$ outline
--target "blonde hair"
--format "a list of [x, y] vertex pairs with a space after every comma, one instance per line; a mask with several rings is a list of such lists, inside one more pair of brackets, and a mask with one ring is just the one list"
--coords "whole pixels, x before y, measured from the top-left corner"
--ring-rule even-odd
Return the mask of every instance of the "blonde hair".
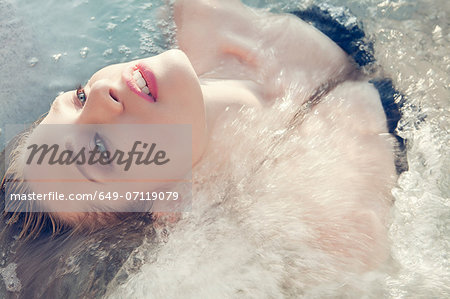
[[[12, 207], [5, 198], [6, 194], [11, 192], [18, 193], [25, 193], [30, 190], [23, 178], [23, 166], [20, 160], [21, 152], [25, 143], [31, 132], [41, 121], [44, 117], [40, 117], [30, 128], [19, 134], [11, 141], [7, 145], [2, 154], [2, 162], [4, 162], [4, 174], [1, 182], [1, 186], [4, 208], [3, 217], [7, 219], [7, 225], [11, 225], [20, 222], [22, 223], [22, 228], [18, 237], [28, 239], [37, 237], [46, 223], [51, 222], [53, 233], [59, 232], [62, 228], [59, 222], [53, 217], [47, 213], [32, 212], [32, 203], [25, 201], [15, 202]], [[7, 165], [7, 160], [10, 163]], [[5, 156], [9, 153], [8, 157]]]

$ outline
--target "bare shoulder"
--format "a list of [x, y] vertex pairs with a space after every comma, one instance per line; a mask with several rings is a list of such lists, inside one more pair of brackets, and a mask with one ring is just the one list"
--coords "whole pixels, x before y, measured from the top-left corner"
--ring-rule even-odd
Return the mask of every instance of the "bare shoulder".
[[[349, 122], [349, 126], [353, 126], [353, 128], [367, 134], [379, 134], [388, 133], [388, 130], [385, 113], [381, 101], [380, 96], [375, 86], [367, 81], [346, 81], [337, 87], [331, 92], [329, 97], [331, 100], [328, 105], [332, 105], [328, 108], [335, 110], [335, 113], [342, 113], [342, 121]], [[336, 105], [340, 106], [338, 110], [336, 111]]]
[[176, 0], [174, 5], [174, 9], [178, 12], [182, 12], [183, 11], [189, 13], [201, 11], [215, 10], [219, 9], [228, 8], [236, 6], [241, 6], [243, 5], [240, 0], [229, 0], [225, 1], [213, 0]]
[[251, 12], [252, 10], [238, 1], [194, 0], [190, 1], [183, 0], [175, 2], [174, 9], [174, 17], [177, 28], [176, 36], [179, 48], [185, 52], [191, 61], [198, 75], [208, 72], [217, 67], [219, 62], [227, 59], [233, 56], [238, 56], [247, 52], [245, 46], [243, 49], [237, 41], [250, 41], [254, 36], [255, 26], [252, 26], [253, 20]]
[[336, 171], [343, 169], [343, 173], [348, 173], [352, 178], [351, 182], [363, 186], [367, 185], [365, 180], [369, 181], [374, 190], [382, 190], [386, 199], [390, 196], [390, 189], [395, 183], [396, 178], [394, 149], [395, 139], [389, 132], [385, 115], [378, 92], [374, 86], [366, 81], [346, 81], [333, 90], [309, 113], [304, 122], [299, 128], [301, 136], [306, 139], [310, 139], [323, 145], [315, 147], [324, 151], [323, 155], [332, 155], [324, 153], [330, 150], [340, 164]]
[[[225, 17], [229, 17], [241, 9], [245, 7], [239, 0], [217, 1], [219, 0], [177, 0], [174, 5], [174, 16], [177, 27], [181, 28], [185, 26], [189, 26], [192, 24], [206, 22], [219, 23], [216, 21], [223, 21]], [[203, 29], [207, 30], [210, 28], [205, 28]]]

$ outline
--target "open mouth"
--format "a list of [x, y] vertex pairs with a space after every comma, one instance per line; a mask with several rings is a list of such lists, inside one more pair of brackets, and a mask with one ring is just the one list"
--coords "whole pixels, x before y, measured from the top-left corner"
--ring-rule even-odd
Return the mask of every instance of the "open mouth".
[[123, 73], [124, 79], [131, 90], [135, 93], [147, 100], [152, 102], [156, 102], [158, 97], [158, 91], [156, 82], [156, 78], [152, 71], [149, 68], [142, 64], [139, 64], [129, 69]]
[[153, 97], [153, 96], [148, 87], [148, 85], [138, 68], [133, 73], [133, 77], [136, 83], [142, 92], [149, 95], [149, 96]]

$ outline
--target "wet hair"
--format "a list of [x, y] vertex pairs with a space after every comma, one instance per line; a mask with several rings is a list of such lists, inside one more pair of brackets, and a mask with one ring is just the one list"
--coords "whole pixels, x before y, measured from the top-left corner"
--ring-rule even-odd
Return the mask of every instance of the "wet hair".
[[[9, 287], [17, 289], [13, 292], [5, 292], [9, 298], [32, 298], [36, 297], [49, 298], [73, 297], [82, 298], [100, 298], [106, 293], [106, 289], [134, 249], [142, 244], [143, 240], [147, 238], [151, 241], [156, 237], [153, 227], [153, 218], [151, 213], [86, 213], [81, 221], [75, 225], [69, 225], [61, 221], [60, 217], [47, 212], [31, 212], [28, 208], [28, 212], [3, 212], [3, 217], [0, 223], [0, 244], [3, 253], [2, 262], [13, 268], [21, 280], [14, 281], [14, 276], [8, 281]], [[0, 187], [0, 206], [5, 210], [7, 180], [14, 180], [14, 184], [10, 185], [15, 189], [26, 190], [27, 186], [23, 181], [17, 165], [6, 164], [5, 156], [9, 151], [19, 151], [31, 128], [12, 139], [0, 154], [0, 176], [3, 177]], [[68, 269], [67, 261], [72, 261], [76, 267], [83, 267], [81, 272], [73, 271], [61, 272], [61, 268]], [[96, 256], [100, 253], [105, 254], [105, 258], [101, 259]], [[97, 224], [92, 225], [96, 220]]]
[[[3, 211], [3, 216], [8, 226], [15, 226], [18, 238], [27, 240], [36, 238], [41, 234], [53, 236], [63, 233], [69, 230], [73, 233], [81, 232], [88, 233], [95, 231], [99, 227], [120, 223], [133, 216], [139, 215], [144, 213], [118, 212], [88, 212], [72, 214], [72, 217], [68, 218], [61, 217], [50, 212], [33, 212], [33, 201], [20, 201], [13, 206], [8, 206], [6, 195], [12, 193], [27, 194], [30, 190], [23, 177], [22, 166], [19, 157], [26, 141], [33, 129], [43, 120], [44, 115], [28, 129], [22, 132], [9, 142], [6, 147], [0, 154], [0, 177], [2, 177], [0, 188], [0, 204]], [[5, 159], [8, 152], [9, 158]], [[9, 164], [5, 163], [10, 160]]]
[[[357, 68], [362, 71], [375, 72], [376, 67], [375, 62], [374, 49], [372, 40], [366, 37], [362, 23], [357, 21], [357, 19], [348, 9], [341, 7], [335, 7], [329, 4], [321, 3], [300, 11], [292, 11], [291, 13], [306, 22], [312, 25], [326, 35], [332, 40], [345, 52], [350, 56]], [[378, 91], [385, 114], [389, 132], [396, 138], [397, 142], [395, 153], [395, 165], [398, 174], [408, 170], [408, 166], [406, 154], [406, 140], [399, 136], [396, 131], [398, 123], [401, 118], [401, 109], [405, 102], [405, 96], [395, 88], [391, 79], [381, 77], [368, 80]]]
[[[24, 193], [29, 189], [23, 179], [20, 163], [18, 157], [25, 141], [29, 135], [33, 127], [39, 124], [43, 120], [43, 116], [35, 122], [32, 127], [20, 133], [12, 140], [7, 144], [5, 149], [0, 153], [0, 168], [2, 179], [0, 187], [0, 201], [3, 212], [3, 216], [6, 220], [6, 224], [11, 225], [20, 223], [21, 227], [18, 238], [32, 238], [38, 235], [43, 228], [45, 223], [51, 224], [53, 233], [59, 232], [61, 228], [58, 223], [49, 213], [35, 213], [31, 212], [27, 202], [24, 203], [20, 202], [13, 207], [9, 206], [6, 197], [7, 192]], [[8, 159], [5, 158], [7, 153], [9, 153]]]

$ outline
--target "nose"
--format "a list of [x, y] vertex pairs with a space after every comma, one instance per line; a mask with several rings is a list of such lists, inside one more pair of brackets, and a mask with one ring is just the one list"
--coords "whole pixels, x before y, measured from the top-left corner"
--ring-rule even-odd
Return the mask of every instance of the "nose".
[[87, 100], [80, 115], [79, 120], [80, 123], [89, 124], [112, 123], [123, 111], [123, 105], [117, 98], [113, 82], [109, 80], [105, 79], [96, 81], [92, 84], [88, 90]]

